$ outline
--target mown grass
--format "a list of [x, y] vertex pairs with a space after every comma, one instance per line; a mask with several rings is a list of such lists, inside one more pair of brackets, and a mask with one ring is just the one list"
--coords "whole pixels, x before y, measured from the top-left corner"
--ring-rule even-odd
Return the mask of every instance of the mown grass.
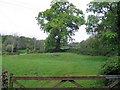
[[[2, 60], [3, 68], [9, 71], [9, 73], [13, 73], [15, 75], [22, 76], [20, 75], [37, 76], [72, 76], [89, 75], [97, 75], [99, 71], [102, 64], [106, 61], [107, 57], [98, 56], [94, 56], [80, 55], [68, 53], [45, 53], [41, 54], [32, 54], [14, 55], [4, 55]], [[34, 81], [19, 81], [22, 83], [26, 86], [31, 88], [36, 87], [34, 88], [41, 87], [50, 87], [55, 85], [58, 81], [36, 81], [32, 80]], [[91, 86], [89, 85], [95, 86], [97, 85], [96, 81], [77, 81], [80, 82], [82, 85], [87, 86]], [[63, 87], [73, 86], [73, 85], [69, 83], [65, 83], [64, 85], [63, 83]]]

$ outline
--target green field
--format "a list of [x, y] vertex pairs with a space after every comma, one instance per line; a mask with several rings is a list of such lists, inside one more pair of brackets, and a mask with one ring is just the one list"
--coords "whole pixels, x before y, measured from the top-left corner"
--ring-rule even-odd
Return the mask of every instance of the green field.
[[[13, 73], [15, 75], [22, 76], [20, 75], [37, 76], [72, 76], [89, 75], [97, 75], [99, 71], [102, 64], [106, 61], [107, 57], [99, 56], [94, 56], [80, 55], [68, 53], [44, 53], [42, 54], [32, 54], [14, 55], [5, 55], [1, 58], [3, 58], [2, 65], [3, 63], [3, 68], [7, 70], [9, 73]], [[21, 81], [25, 86], [30, 87], [50, 87], [55, 85], [57, 81]], [[91, 86], [89, 85], [95, 86], [97, 85], [96, 81], [77, 81], [79, 82], [84, 86]], [[69, 83], [66, 83], [62, 85], [64, 86], [62, 87], [66, 87], [71, 86], [73, 85]]]

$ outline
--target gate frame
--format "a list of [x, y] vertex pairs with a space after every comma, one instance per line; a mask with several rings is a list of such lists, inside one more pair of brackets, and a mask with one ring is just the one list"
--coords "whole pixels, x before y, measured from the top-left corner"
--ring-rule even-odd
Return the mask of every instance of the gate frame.
[[[82, 87], [80, 84], [75, 81], [76, 80], [107, 80], [105, 79], [111, 80], [115, 80], [113, 83], [108, 86], [102, 87], [103, 88], [114, 88], [120, 81], [120, 75], [106, 75], [92, 76], [15, 76], [12, 74], [10, 74], [10, 80], [9, 85], [10, 83], [10, 89], [12, 90], [13, 89], [13, 85], [14, 83], [18, 85], [19, 86], [21, 87], [19, 88], [26, 88], [26, 87], [18, 82], [16, 81], [19, 80], [60, 80], [60, 82], [59, 82], [54, 86], [53, 87], [53, 88], [57, 88], [62, 84], [67, 81], [71, 82], [73, 84], [78, 88], [85, 88], [87, 87]], [[94, 87], [88, 87], [91, 88], [96, 88]]]

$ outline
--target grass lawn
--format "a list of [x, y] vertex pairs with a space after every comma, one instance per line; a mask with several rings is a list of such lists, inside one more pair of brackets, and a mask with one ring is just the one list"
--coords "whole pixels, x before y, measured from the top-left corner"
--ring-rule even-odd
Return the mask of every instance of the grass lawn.
[[[32, 54], [14, 55], [4, 55], [2, 58], [2, 62], [3, 68], [7, 70], [9, 73], [13, 73], [15, 75], [22, 76], [20, 75], [37, 76], [72, 76], [89, 75], [97, 75], [99, 71], [102, 64], [106, 61], [107, 57], [98, 56], [94, 56], [80, 55], [68, 53], [44, 53], [42, 54]], [[50, 87], [55, 85], [58, 81], [19, 81], [22, 83], [27, 87], [33, 88], [33, 87], [37, 88], [38, 87]], [[84, 86], [90, 86], [90, 85], [94, 86], [98, 85], [96, 83], [96, 81], [77, 81], [79, 82]], [[66, 83], [62, 85], [64, 87], [73, 86], [73, 85], [69, 83]]]

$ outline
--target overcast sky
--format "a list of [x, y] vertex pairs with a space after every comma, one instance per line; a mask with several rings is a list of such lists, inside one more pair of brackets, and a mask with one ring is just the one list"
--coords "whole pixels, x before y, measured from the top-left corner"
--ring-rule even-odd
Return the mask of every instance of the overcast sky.
[[[38, 13], [47, 9], [50, 8], [50, 4], [51, 0], [0, 0], [0, 33], [3, 34], [22, 35], [20, 36], [34, 37], [38, 39], [45, 39], [47, 36], [44, 32], [40, 30], [39, 25], [38, 27], [37, 22], [35, 18], [38, 14]], [[72, 38], [74, 38], [76, 42], [79, 42], [88, 38], [90, 36], [86, 34], [85, 30], [85, 26], [81, 26], [83, 27], [80, 27], [79, 31], [74, 34], [76, 35]], [[92, 0], [67, 0], [72, 3], [76, 6], [76, 7], [80, 9], [85, 13], [87, 5], [86, 7], [86, 5]]]

